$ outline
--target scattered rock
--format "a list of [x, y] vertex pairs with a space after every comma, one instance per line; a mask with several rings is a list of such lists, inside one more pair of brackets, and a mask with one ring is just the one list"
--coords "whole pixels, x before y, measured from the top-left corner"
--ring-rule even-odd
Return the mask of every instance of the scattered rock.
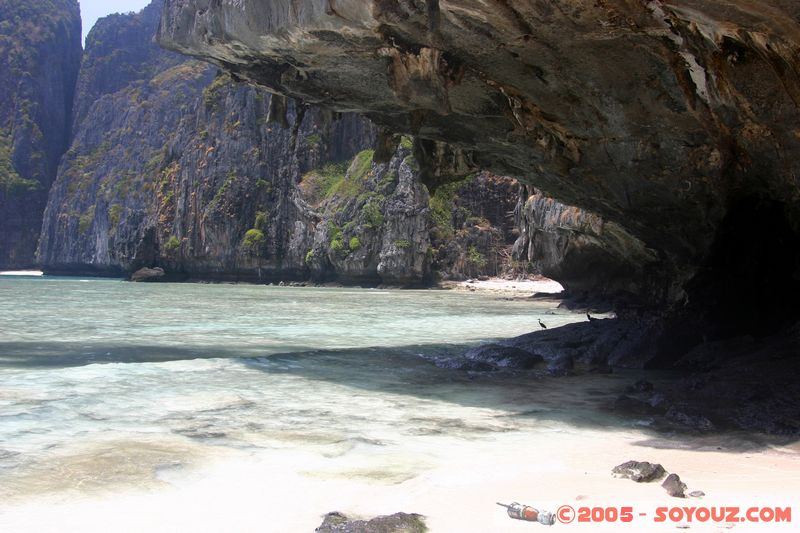
[[686, 498], [685, 491], [687, 487], [686, 484], [681, 481], [679, 475], [672, 473], [674, 474], [669, 474], [662, 484], [662, 485], [670, 496], [680, 498]]
[[647, 462], [629, 461], [615, 467], [611, 472], [618, 477], [630, 479], [636, 482], [650, 482], [659, 480], [665, 476], [666, 472], [662, 465]]
[[695, 490], [688, 493], [687, 496], [690, 497], [697, 498], [701, 498], [705, 496], [704, 492], [699, 490]]
[[142, 268], [131, 274], [130, 280], [134, 282], [148, 282], [159, 281], [166, 275], [164, 269], [160, 267], [154, 268]]
[[362, 520], [354, 520], [339, 512], [333, 512], [326, 515], [323, 522], [315, 531], [319, 533], [424, 533], [428, 530], [423, 517], [418, 514], [397, 513], [389, 516], [381, 516], [368, 521]]

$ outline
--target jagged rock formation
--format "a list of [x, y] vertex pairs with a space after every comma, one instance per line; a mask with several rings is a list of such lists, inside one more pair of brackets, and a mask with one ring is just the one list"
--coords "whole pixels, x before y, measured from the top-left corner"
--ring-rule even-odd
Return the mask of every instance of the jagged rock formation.
[[[158, 37], [163, 46], [211, 61], [243, 77], [307, 102], [362, 112], [389, 131], [416, 134], [415, 152], [427, 183], [434, 186], [479, 167], [518, 177], [564, 202], [594, 211], [626, 234], [614, 239], [643, 249], [626, 257], [637, 262], [624, 272], [627, 287], [648, 304], [680, 306], [687, 322], [714, 324], [713, 336], [747, 331], [772, 332], [798, 317], [791, 295], [800, 293], [800, 133], [800, 4], [780, 0], [723, 2], [716, 0], [630, 3], [622, 0], [541, 2], [532, 0], [490, 3], [467, 0], [390, 1], [252, 0], [219, 3], [206, 0], [167, 0]], [[747, 317], [749, 308], [769, 305], [769, 316]], [[696, 331], [674, 344], [685, 346], [701, 339]], [[748, 287], [742, 294], [730, 290], [731, 285]]]
[[215, 78], [212, 68], [192, 61], [162, 72], [155, 78], [96, 101], [64, 161], [46, 212], [39, 257], [49, 271], [86, 271], [117, 274], [133, 271], [143, 266], [163, 266], [169, 273], [201, 279], [259, 280], [304, 278], [304, 250], [297, 250], [288, 245], [298, 215], [292, 200], [296, 177], [328, 160], [345, 159], [371, 141], [370, 126], [354, 115], [331, 121], [329, 115], [289, 107], [287, 117], [293, 127], [281, 128], [268, 123], [270, 96], [249, 87], [233, 84], [227, 77]]
[[52, 0], [32, 2], [0, 0], [0, 129], [0, 270], [32, 266], [48, 190], [55, 177], [59, 159], [67, 147], [73, 94], [81, 56], [81, 25], [78, 4], [76, 0]]
[[206, 64], [160, 49], [152, 40], [160, 17], [156, 2], [138, 14], [110, 16], [99, 21], [89, 36], [78, 84], [72, 145], [62, 161], [44, 219], [38, 257], [47, 272], [111, 275], [126, 275], [141, 268], [160, 267], [167, 273], [161, 279], [198, 279], [251, 281], [312, 280], [367, 284], [418, 285], [432, 281], [437, 271], [450, 278], [506, 271], [513, 239], [511, 213], [518, 194], [515, 180], [481, 174], [438, 190], [432, 199], [420, 181], [410, 138], [391, 148], [384, 163], [371, 148], [376, 144], [376, 128], [366, 120], [351, 114], [342, 115], [302, 104], [235, 81]]

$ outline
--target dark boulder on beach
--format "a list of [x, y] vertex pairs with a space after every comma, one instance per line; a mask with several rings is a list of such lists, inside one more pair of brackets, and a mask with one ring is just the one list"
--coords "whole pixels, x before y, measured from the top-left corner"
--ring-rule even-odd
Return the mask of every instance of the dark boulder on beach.
[[667, 474], [662, 465], [645, 462], [634, 461], [632, 460], [614, 467], [612, 473], [617, 477], [629, 479], [639, 483], [644, 482], [653, 482], [661, 479]]
[[326, 515], [323, 522], [315, 531], [319, 533], [423, 533], [429, 530], [420, 514], [397, 513], [392, 515], [376, 517], [370, 520], [354, 520], [339, 512], [331, 512]]
[[686, 497], [685, 490], [687, 489], [687, 485], [681, 481], [680, 477], [676, 474], [673, 473], [668, 475], [662, 484], [662, 486], [671, 497], [684, 498]]

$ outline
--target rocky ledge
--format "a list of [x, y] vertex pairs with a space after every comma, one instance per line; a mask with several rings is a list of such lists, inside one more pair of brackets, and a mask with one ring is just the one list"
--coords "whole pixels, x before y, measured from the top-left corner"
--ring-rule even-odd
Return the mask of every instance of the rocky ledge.
[[[800, 396], [800, 371], [797, 367], [797, 355], [800, 351], [800, 326], [795, 326], [766, 338], [742, 337], [726, 341], [702, 343], [672, 365], [668, 373], [656, 372], [649, 378], [632, 383], [606, 408], [621, 416], [658, 431], [687, 431], [698, 433], [717, 431], [746, 430], [787, 437], [800, 437], [800, 411], [795, 400]], [[531, 371], [540, 376], [562, 377], [636, 369], [652, 369], [665, 366], [660, 354], [664, 353], [663, 321], [655, 317], [600, 319], [531, 333], [504, 341], [471, 348], [459, 356], [442, 356], [433, 361], [437, 366], [473, 372]]]

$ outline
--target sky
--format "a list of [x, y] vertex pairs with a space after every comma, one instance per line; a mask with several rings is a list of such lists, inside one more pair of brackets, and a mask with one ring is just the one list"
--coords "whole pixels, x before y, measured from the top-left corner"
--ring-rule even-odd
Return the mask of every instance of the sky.
[[83, 40], [85, 41], [86, 36], [94, 25], [98, 19], [113, 13], [127, 13], [132, 11], [138, 12], [149, 4], [152, 0], [80, 0], [81, 13], [83, 29]]

